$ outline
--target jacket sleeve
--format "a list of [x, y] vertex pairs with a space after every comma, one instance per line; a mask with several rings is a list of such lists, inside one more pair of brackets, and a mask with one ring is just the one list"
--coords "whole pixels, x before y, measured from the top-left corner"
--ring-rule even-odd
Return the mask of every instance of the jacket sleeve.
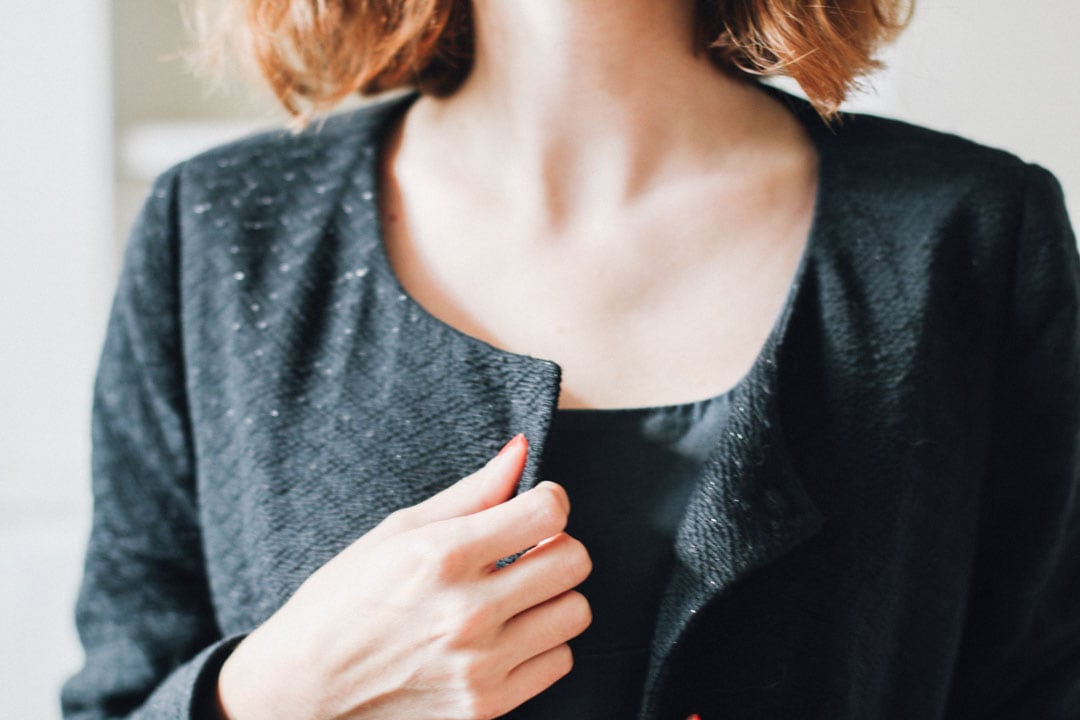
[[997, 384], [987, 479], [980, 512], [981, 528], [963, 644], [956, 672], [950, 717], [989, 720], [1075, 720], [1080, 717], [1080, 263], [1058, 183], [1046, 170], [1028, 167], [1026, 193], [1016, 248], [1010, 316]]
[[178, 247], [175, 205], [179, 172], [175, 170], [159, 178], [132, 232], [113, 306], [95, 386], [92, 426], [93, 519], [75, 620], [85, 652], [85, 665], [62, 688], [61, 702], [65, 719], [96, 720], [107, 718], [187, 719], [201, 715], [192, 708], [197, 695], [216, 684], [216, 669], [238, 639], [220, 639], [205, 576], [195, 492], [193, 454], [186, 399], [178, 301]]

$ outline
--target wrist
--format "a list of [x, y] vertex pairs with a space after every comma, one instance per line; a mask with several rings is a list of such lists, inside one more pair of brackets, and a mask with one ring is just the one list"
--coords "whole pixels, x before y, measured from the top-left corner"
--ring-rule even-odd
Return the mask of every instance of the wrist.
[[192, 694], [191, 717], [195, 720], [235, 720], [226, 714], [220, 700], [219, 693], [220, 674], [224, 665], [243, 638], [238, 637], [221, 643], [207, 658], [200, 671]]
[[292, 648], [275, 642], [260, 628], [239, 642], [221, 664], [212, 698], [214, 715], [207, 716], [216, 720], [311, 720], [316, 716], [313, 703], [299, 689], [304, 686], [302, 668], [298, 666], [285, 667], [281, 661], [293, 657]]
[[260, 677], [261, 673], [244, 669], [244, 652], [245, 646], [242, 642], [221, 664], [211, 698], [213, 714], [208, 716], [214, 720], [245, 720], [249, 718], [262, 717], [258, 704], [259, 696], [265, 694], [258, 689], [248, 687], [253, 679]]

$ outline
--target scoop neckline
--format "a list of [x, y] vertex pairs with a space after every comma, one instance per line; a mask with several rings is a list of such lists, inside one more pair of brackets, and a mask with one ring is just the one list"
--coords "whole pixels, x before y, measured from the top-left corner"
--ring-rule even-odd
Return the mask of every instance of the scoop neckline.
[[[824, 146], [830, 130], [808, 102], [771, 85], [755, 82], [755, 86], [781, 104], [806, 132], [817, 158], [817, 179], [810, 224], [800, 257], [781, 306], [765, 339], [746, 372], [733, 384], [718, 394], [688, 401], [639, 406], [587, 408], [554, 406], [553, 412], [562, 414], [660, 412], [703, 405], [723, 398], [730, 399], [740, 392], [765, 365], [774, 363], [772, 356], [783, 342], [811, 257], [822, 240], [827, 209], [832, 197], [831, 159]], [[371, 133], [372, 151], [364, 153], [362, 172], [370, 181], [363, 198], [372, 208], [370, 219], [373, 237], [373, 261], [382, 277], [387, 279], [402, 302], [431, 329], [466, 345], [498, 357], [505, 362], [547, 365], [561, 377], [563, 368], [553, 360], [501, 348], [451, 325], [432, 313], [405, 288], [389, 259], [380, 207], [383, 188], [381, 171], [388, 134], [396, 121], [403, 116], [421, 95], [416, 90], [387, 100], [388, 106]]]

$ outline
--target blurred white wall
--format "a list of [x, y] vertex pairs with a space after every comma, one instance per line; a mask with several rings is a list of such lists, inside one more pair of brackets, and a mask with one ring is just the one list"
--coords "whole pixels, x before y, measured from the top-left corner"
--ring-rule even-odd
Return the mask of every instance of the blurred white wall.
[[[196, 83], [184, 77], [178, 63], [160, 61], [174, 52], [181, 36], [175, 2], [149, 3], [144, 0], [95, 0], [50, 4], [4, 0], [5, 19], [0, 46], [0, 82], [6, 103], [0, 118], [0, 480], [0, 616], [0, 693], [3, 717], [56, 719], [58, 682], [80, 661], [70, 618], [89, 515], [87, 423], [91, 380], [122, 237], [148, 176], [176, 158], [245, 127], [268, 124], [264, 106], [246, 99], [207, 99]], [[1074, 140], [1080, 97], [1074, 34], [1080, 27], [1080, 4], [1069, 0], [1032, 0], [1022, 5], [1004, 0], [922, 0], [911, 30], [888, 55], [890, 69], [876, 80], [877, 92], [857, 98], [852, 105], [960, 133], [1013, 152], [1051, 168], [1064, 183], [1074, 218], [1080, 219], [1080, 144]], [[122, 159], [114, 172], [114, 136]], [[114, 230], [114, 208], [122, 219]]]
[[112, 273], [111, 95], [108, 85], [107, 0], [54, 3], [17, 2], [5, 1], [0, 58], [0, 86], [4, 103], [0, 116], [0, 431], [0, 623], [0, 717], [27, 719], [58, 717], [57, 685], [75, 667], [80, 657], [70, 617], [88, 523], [88, 416], [90, 385]]

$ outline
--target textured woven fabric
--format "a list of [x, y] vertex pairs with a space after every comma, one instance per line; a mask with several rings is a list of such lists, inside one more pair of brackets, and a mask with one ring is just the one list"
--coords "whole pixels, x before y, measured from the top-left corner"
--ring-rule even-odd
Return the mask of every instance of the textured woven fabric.
[[[800, 101], [784, 100], [805, 124], [819, 150], [820, 184], [813, 230], [784, 310], [749, 374], [731, 391], [730, 417], [687, 502], [677, 535], [671, 576], [659, 613], [640, 717], [649, 720], [770, 718], [1075, 719], [1080, 711], [1080, 266], [1058, 186], [1046, 171], [956, 138], [870, 117], [848, 117], [829, 130]], [[87, 664], [63, 689], [64, 714], [68, 718], [191, 718], [193, 697], [235, 641], [270, 616], [307, 576], [391, 511], [415, 503], [477, 468], [515, 432], [525, 432], [533, 449], [521, 485], [533, 486], [559, 388], [559, 367], [550, 361], [507, 353], [458, 332], [426, 313], [396, 282], [382, 248], [375, 203], [376, 158], [387, 121], [409, 105], [405, 97], [342, 115], [304, 134], [269, 133], [201, 155], [159, 178], [131, 237], [102, 356], [94, 405], [94, 522], [76, 615]], [[700, 322], [730, 307], [701, 309]]]

